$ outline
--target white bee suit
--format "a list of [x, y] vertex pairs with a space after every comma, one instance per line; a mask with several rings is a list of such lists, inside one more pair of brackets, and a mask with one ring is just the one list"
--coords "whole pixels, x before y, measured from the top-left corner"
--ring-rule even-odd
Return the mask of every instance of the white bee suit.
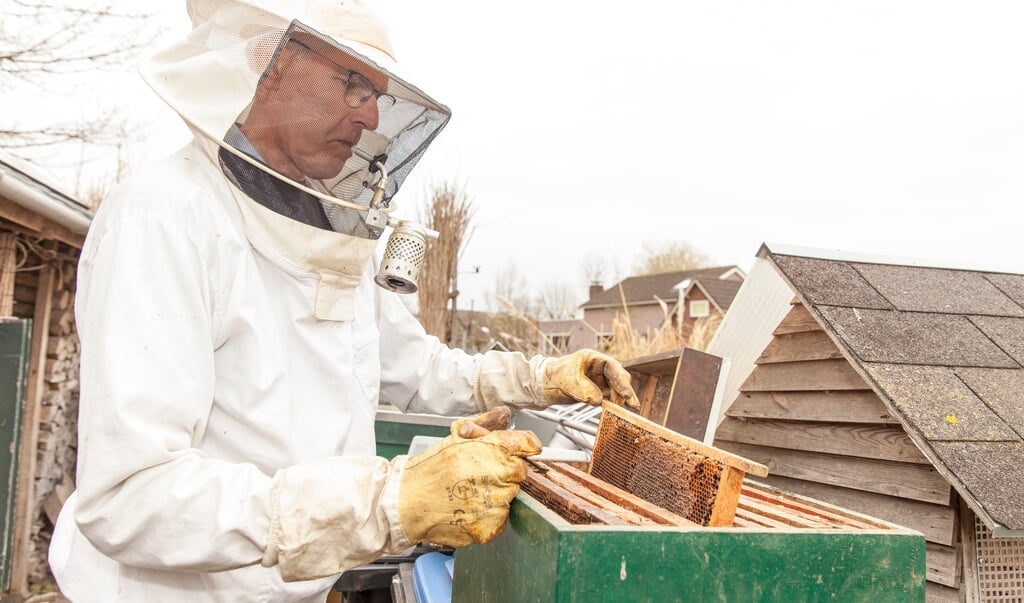
[[[410, 546], [396, 514], [403, 457], [391, 462], [375, 456], [374, 417], [381, 398], [406, 411], [454, 415], [472, 414], [499, 403], [528, 405], [544, 397], [538, 386], [544, 360], [513, 354], [470, 355], [448, 348], [426, 334], [398, 296], [373, 284], [373, 254], [378, 242], [311, 226], [274, 213], [242, 192], [228, 180], [217, 158], [221, 137], [252, 94], [255, 78], [238, 78], [246, 98], [235, 99], [228, 80], [205, 80], [231, 104], [221, 112], [205, 105], [195, 115], [173, 103], [198, 136], [180, 152], [118, 186], [97, 212], [80, 259], [76, 316], [82, 347], [77, 490], [61, 512], [50, 549], [50, 564], [64, 594], [77, 603], [91, 602], [322, 602], [336, 575], [303, 582], [283, 582], [278, 562], [338, 572]], [[164, 99], [188, 96], [175, 88], [200, 61], [190, 56], [189, 41], [157, 56], [143, 71]], [[246, 3], [232, 2], [233, 11], [245, 11]]]

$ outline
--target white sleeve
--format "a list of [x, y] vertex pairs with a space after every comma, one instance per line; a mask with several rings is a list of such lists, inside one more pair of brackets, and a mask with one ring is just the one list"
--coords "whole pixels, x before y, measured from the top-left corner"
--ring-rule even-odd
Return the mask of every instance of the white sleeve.
[[272, 480], [253, 465], [229, 463], [205, 457], [193, 444], [194, 436], [205, 424], [213, 401], [214, 371], [210, 290], [204, 257], [181, 228], [165, 218], [136, 215], [105, 227], [82, 256], [76, 317], [82, 342], [77, 524], [96, 549], [123, 563], [136, 566], [214, 571], [259, 563], [269, 527], [269, 490]]
[[435, 337], [427, 334], [420, 323], [395, 294], [383, 290], [379, 293], [378, 309], [381, 338], [381, 397], [404, 411], [451, 415], [465, 415], [485, 411], [497, 405], [507, 405], [518, 408], [535, 407], [544, 401], [539, 378], [546, 358], [538, 356], [528, 359], [521, 353], [492, 351], [482, 354], [472, 354], [444, 345]]
[[485, 410], [474, 398], [475, 383], [479, 369], [480, 357], [444, 345], [435, 337], [427, 334], [420, 323], [396, 294], [377, 288], [377, 316], [380, 335], [381, 399], [394, 405], [403, 411], [454, 416], [468, 415]]
[[382, 458], [374, 459], [333, 457], [320, 462], [290, 467], [278, 472], [271, 492], [272, 518], [269, 542], [262, 562], [265, 567], [278, 566], [284, 581], [309, 580], [336, 574], [346, 569], [370, 562], [384, 553], [397, 553], [412, 545], [402, 528], [399, 516], [399, 493], [406, 456], [400, 456], [389, 462]]

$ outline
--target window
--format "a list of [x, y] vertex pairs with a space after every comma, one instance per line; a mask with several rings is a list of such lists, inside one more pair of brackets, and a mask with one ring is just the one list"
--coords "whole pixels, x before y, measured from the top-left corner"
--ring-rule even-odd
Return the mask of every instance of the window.
[[553, 334], [548, 335], [549, 347], [550, 347], [549, 352], [557, 354], [564, 354], [569, 352], [570, 336], [567, 334]]
[[689, 302], [689, 317], [694, 318], [702, 318], [710, 315], [710, 305], [708, 300], [694, 300]]

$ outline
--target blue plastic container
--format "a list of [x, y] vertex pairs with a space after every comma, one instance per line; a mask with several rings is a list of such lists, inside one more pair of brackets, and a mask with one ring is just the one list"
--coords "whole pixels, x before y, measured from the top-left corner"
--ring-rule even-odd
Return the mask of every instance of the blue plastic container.
[[454, 556], [438, 552], [431, 552], [423, 555], [416, 559], [413, 568], [413, 586], [418, 603], [450, 603], [452, 595], [452, 578], [454, 571]]

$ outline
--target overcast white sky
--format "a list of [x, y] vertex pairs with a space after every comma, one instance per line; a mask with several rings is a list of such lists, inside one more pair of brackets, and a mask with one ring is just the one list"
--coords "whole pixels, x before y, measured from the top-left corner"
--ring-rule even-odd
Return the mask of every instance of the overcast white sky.
[[[585, 302], [582, 266], [586, 258], [601, 257], [624, 278], [646, 243], [687, 242], [717, 263], [749, 269], [762, 241], [1024, 272], [1024, 244], [1019, 213], [1024, 185], [1024, 3], [975, 1], [679, 1], [523, 0], [511, 4], [468, 0], [378, 0], [386, 13], [404, 77], [452, 108], [454, 117], [396, 198], [403, 215], [412, 217], [434, 183], [460, 183], [476, 205], [475, 230], [463, 256], [462, 271], [481, 270], [460, 277], [460, 306], [481, 308], [497, 274], [513, 265], [537, 289], [557, 279], [577, 287]], [[185, 29], [184, 2], [168, 8], [173, 28]], [[182, 142], [164, 126], [169, 147]]]

